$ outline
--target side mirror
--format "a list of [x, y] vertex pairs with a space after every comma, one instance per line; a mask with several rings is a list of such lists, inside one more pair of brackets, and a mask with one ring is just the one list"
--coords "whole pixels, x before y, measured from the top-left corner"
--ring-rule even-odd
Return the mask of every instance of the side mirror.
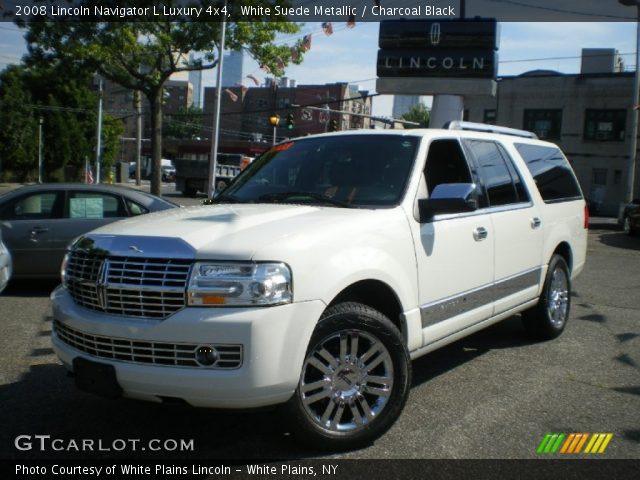
[[437, 185], [428, 199], [422, 199], [418, 201], [418, 205], [420, 216], [420, 222], [424, 223], [432, 220], [435, 215], [442, 214], [451, 214], [469, 212], [474, 211], [478, 209], [478, 202], [474, 195], [476, 188], [475, 184], [451, 183], [453, 184], [443, 184]]

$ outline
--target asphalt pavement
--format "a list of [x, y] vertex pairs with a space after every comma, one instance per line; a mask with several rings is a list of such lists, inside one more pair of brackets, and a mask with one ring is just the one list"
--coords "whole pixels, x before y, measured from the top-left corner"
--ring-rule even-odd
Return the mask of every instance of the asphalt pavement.
[[[77, 452], [18, 450], [14, 444], [16, 436], [42, 434], [64, 439], [100, 439], [107, 443], [119, 438], [162, 439], [194, 439], [194, 452], [83, 452], [83, 458], [98, 457], [249, 459], [365, 458], [370, 459], [409, 458], [540, 458], [535, 449], [548, 432], [613, 432], [613, 438], [601, 458], [640, 458], [640, 243], [640, 237], [628, 237], [618, 230], [612, 220], [593, 221], [589, 236], [588, 262], [584, 272], [575, 283], [571, 317], [563, 336], [548, 342], [533, 342], [527, 339], [517, 316], [414, 361], [413, 366], [413, 385], [408, 403], [399, 421], [386, 435], [367, 448], [338, 455], [308, 450], [288, 431], [286, 419], [278, 409], [238, 412], [197, 409], [184, 405], [154, 404], [122, 399], [112, 401], [79, 392], [53, 354], [50, 342], [49, 294], [56, 282], [13, 282], [0, 297], [0, 416], [0, 458], [77, 458]], [[183, 199], [168, 186], [166, 196], [181, 203], [196, 204], [202, 199]]]

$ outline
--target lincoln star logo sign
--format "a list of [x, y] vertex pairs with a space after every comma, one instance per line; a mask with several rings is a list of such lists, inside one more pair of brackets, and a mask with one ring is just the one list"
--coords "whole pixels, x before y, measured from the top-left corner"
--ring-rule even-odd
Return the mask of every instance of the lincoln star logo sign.
[[431, 25], [430, 36], [431, 45], [435, 45], [434, 46], [439, 44], [441, 39], [441, 28], [440, 23], [434, 23]]
[[106, 309], [107, 305], [107, 289], [109, 269], [109, 261], [105, 260], [101, 265], [98, 273], [96, 283], [96, 287], [97, 299], [99, 304], [102, 309]]

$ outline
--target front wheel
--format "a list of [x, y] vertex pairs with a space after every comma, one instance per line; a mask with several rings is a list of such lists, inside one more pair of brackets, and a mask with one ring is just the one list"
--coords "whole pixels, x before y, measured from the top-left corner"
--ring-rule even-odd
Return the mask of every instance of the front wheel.
[[569, 269], [563, 257], [559, 255], [552, 255], [539, 303], [523, 313], [523, 324], [528, 334], [534, 338], [546, 340], [555, 338], [563, 332], [570, 312], [571, 296], [571, 281]]
[[411, 373], [410, 359], [400, 332], [387, 317], [375, 310], [359, 303], [348, 302], [329, 307], [314, 331], [304, 362], [298, 387], [287, 405], [289, 416], [293, 421], [292, 427], [308, 442], [317, 447], [334, 450], [345, 450], [367, 445], [387, 431], [399, 416], [406, 402], [409, 393]]

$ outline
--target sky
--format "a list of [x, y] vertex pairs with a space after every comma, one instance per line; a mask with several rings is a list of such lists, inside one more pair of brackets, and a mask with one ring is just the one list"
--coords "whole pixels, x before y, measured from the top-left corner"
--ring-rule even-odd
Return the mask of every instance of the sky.
[[[596, 22], [578, 23], [529, 22], [525, 23], [500, 23], [499, 76], [516, 75], [535, 69], [548, 69], [566, 73], [578, 73], [580, 68], [581, 48], [616, 48], [623, 56], [627, 71], [635, 70], [636, 23], [600, 23]], [[327, 37], [317, 23], [306, 23], [297, 35], [278, 38], [277, 43], [292, 43], [307, 33], [312, 33], [312, 44], [302, 64], [288, 66], [286, 76], [301, 84], [344, 82], [358, 84], [361, 90], [375, 91], [377, 43], [379, 23], [363, 22], [349, 30], [344, 23], [333, 22], [334, 33]], [[18, 63], [26, 50], [23, 33], [12, 23], [0, 23], [0, 70], [12, 63]], [[373, 98], [373, 115], [390, 116], [393, 96], [382, 95]], [[205, 86], [215, 85], [215, 69], [203, 72], [203, 82]], [[262, 80], [265, 75], [255, 62], [250, 62], [248, 71]], [[252, 82], [248, 80], [245, 85], [251, 86]]]

